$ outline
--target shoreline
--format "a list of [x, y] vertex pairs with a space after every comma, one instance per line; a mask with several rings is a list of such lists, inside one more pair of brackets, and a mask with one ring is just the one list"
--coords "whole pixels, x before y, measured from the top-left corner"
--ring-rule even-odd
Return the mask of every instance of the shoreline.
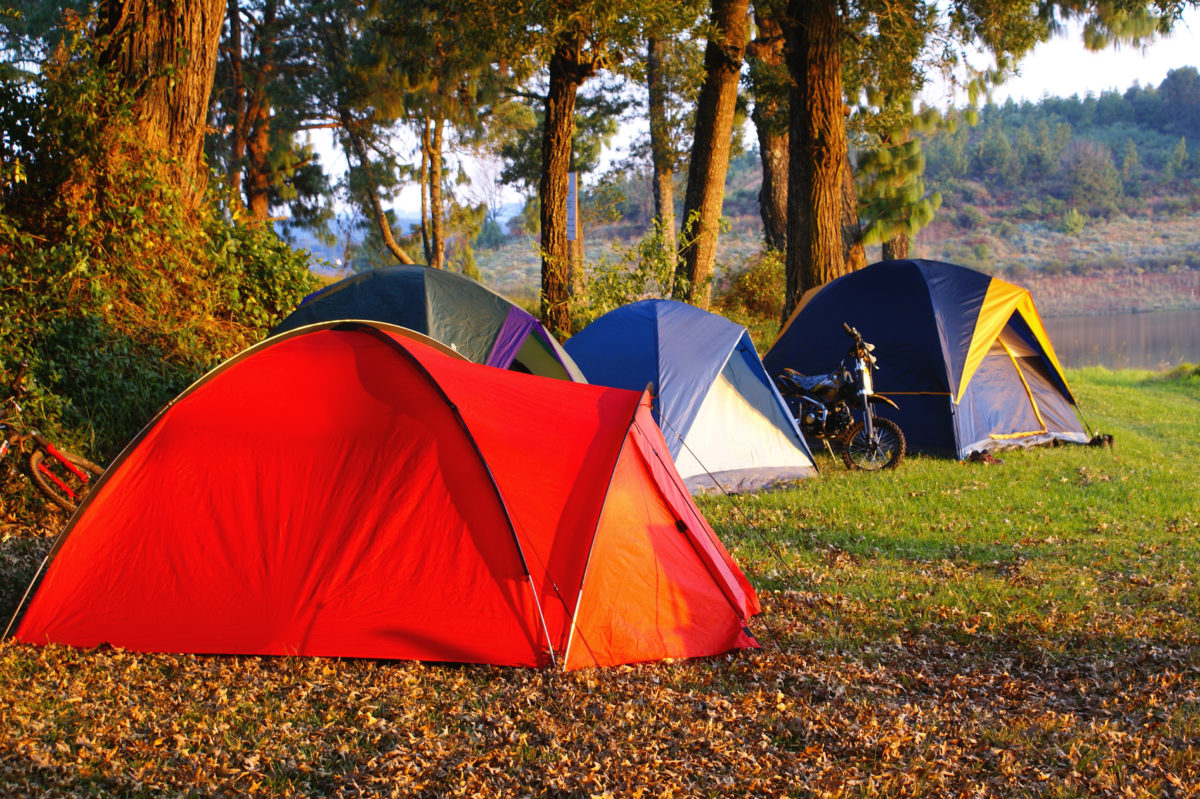
[[1162, 311], [1200, 309], [1200, 271], [1169, 273], [1105, 273], [1083, 276], [1065, 275], [1061, 276], [1031, 275], [1009, 280], [1030, 291], [1041, 315], [1045, 317], [1082, 317], [1148, 313]]

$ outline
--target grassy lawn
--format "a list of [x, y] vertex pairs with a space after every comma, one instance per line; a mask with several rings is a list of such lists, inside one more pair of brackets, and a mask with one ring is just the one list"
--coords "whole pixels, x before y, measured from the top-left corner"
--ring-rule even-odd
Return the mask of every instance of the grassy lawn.
[[[1066, 447], [1004, 453], [994, 466], [909, 457], [894, 473], [863, 476], [821, 458], [822, 476], [788, 491], [735, 499], [705, 498], [701, 506], [761, 592], [766, 612], [752, 624], [764, 648], [715, 658], [570, 673], [370, 661], [153, 655], [0, 644], [0, 795], [77, 795], [722, 796], [1193, 796], [1200, 785], [1200, 372], [1174, 376], [1091, 369], [1069, 373], [1090, 426], [1116, 436], [1113, 448]], [[50, 540], [44, 532], [10, 529], [0, 546], [0, 612], [8, 616]]]

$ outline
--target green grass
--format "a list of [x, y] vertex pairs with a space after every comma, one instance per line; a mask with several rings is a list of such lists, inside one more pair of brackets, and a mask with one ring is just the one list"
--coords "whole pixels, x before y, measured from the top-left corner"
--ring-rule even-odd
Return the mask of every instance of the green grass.
[[795, 490], [737, 499], [704, 500], [704, 511], [761, 586], [800, 588], [863, 603], [873, 611], [837, 634], [867, 644], [881, 634], [933, 635], [1058, 652], [1120, 645], [1120, 641], [1166, 635], [1197, 637], [1200, 612], [1196, 582], [1200, 563], [1200, 485], [1195, 466], [1200, 460], [1200, 381], [1194, 374], [1169, 378], [1147, 372], [1091, 370], [1071, 374], [1085, 417], [1095, 430], [1116, 433], [1113, 448], [1071, 446], [1003, 451], [994, 465], [909, 456], [896, 471], [879, 474], [851, 473], [818, 452], [822, 475]]
[[[1170, 375], [1090, 369], [1069, 374], [1089, 424], [1116, 437], [1110, 448], [1065, 447], [1003, 452], [1000, 465], [971, 464], [914, 457], [884, 475], [853, 473], [822, 457], [822, 475], [785, 492], [701, 502], [713, 525], [759, 588], [766, 612], [750, 624], [764, 648], [720, 657], [570, 673], [335, 659], [223, 658], [0, 644], [0, 793], [7, 795], [271, 795], [800, 796], [1191, 796], [1200, 791], [1200, 477], [1200, 370], [1187, 366]], [[0, 610], [10, 610], [48, 540], [42, 533], [10, 529], [0, 547]]]

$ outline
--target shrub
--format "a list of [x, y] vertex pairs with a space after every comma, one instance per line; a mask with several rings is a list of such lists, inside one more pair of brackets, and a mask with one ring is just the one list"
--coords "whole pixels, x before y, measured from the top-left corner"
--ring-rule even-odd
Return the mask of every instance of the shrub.
[[1030, 276], [1030, 268], [1025, 262], [1011, 262], [1006, 270], [1006, 275], [1007, 279], [1013, 282], [1018, 283], [1026, 279]]
[[614, 246], [619, 257], [615, 262], [602, 258], [586, 270], [582, 289], [576, 293], [572, 324], [576, 331], [608, 311], [640, 299], [669, 297], [675, 280], [676, 252], [668, 246], [660, 222], [654, 219], [652, 230], [632, 247]]
[[[98, 68], [78, 41], [69, 55], [47, 65], [32, 82], [17, 84], [11, 76], [0, 78], [0, 97], [27, 97], [29, 102], [0, 104], [0, 129], [22, 131], [21, 138], [0, 139], [0, 174], [23, 177], [0, 181], [0, 338], [5, 344], [2, 367], [11, 371], [20, 360], [28, 358], [34, 385], [30, 404], [51, 434], [99, 462], [110, 458], [162, 404], [214, 364], [263, 337], [268, 329], [316, 285], [307, 253], [290, 250], [267, 226], [247, 223], [222, 211], [222, 198], [211, 194], [199, 209], [188, 209], [173, 186], [164, 181], [163, 156], [147, 149], [128, 132], [128, 105], [111, 77]], [[103, 170], [103, 181], [73, 180], [85, 170]]]
[[1043, 210], [1042, 203], [1035, 199], [1029, 199], [1016, 210], [1015, 215], [1022, 219], [1031, 220], [1040, 220], [1043, 216]]
[[964, 229], [976, 229], [984, 225], [987, 221], [987, 217], [985, 213], [979, 209], [970, 205], [966, 205], [958, 215], [957, 224]]
[[1083, 230], [1086, 224], [1086, 218], [1073, 207], [1064, 213], [1060, 222], [1059, 230], [1067, 235], [1076, 235]]
[[785, 282], [784, 254], [775, 250], [765, 250], [748, 260], [741, 269], [727, 273], [715, 288], [713, 299], [714, 310], [749, 327], [768, 322], [778, 325], [784, 302]]

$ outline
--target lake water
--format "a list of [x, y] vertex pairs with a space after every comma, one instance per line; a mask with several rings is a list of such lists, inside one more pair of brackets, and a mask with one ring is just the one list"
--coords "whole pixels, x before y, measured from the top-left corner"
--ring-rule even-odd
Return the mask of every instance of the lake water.
[[1123, 368], [1165, 369], [1184, 363], [1200, 363], [1200, 309], [1100, 316], [1044, 318], [1044, 322], [1056, 352], [1064, 367], [1098, 365], [1116, 369]]

